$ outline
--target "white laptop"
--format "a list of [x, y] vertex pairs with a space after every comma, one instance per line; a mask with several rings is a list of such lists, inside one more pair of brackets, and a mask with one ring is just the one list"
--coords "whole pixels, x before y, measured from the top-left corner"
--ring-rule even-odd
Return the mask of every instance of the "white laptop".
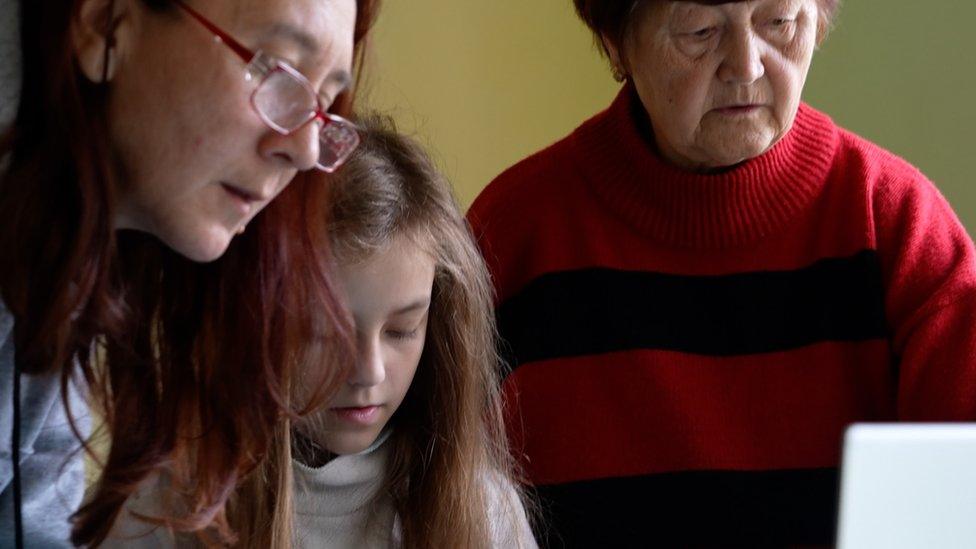
[[838, 549], [976, 549], [976, 423], [936, 424], [855, 424], [846, 431], [844, 444], [838, 528]]

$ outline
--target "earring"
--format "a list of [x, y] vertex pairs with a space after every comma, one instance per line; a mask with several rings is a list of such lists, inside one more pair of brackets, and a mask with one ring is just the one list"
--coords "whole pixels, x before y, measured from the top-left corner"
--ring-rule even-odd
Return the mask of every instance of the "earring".
[[615, 81], [619, 82], [623, 82], [627, 79], [627, 74], [618, 66], [614, 65], [612, 68], [612, 75]]
[[114, 19], [114, 0], [109, 2], [106, 25], [106, 42], [103, 56], [103, 60], [102, 84], [107, 83], [110, 75], [110, 66], [112, 59], [112, 53], [116, 45], [115, 32], [116, 23]]
[[103, 70], [101, 83], [104, 84], [108, 82], [112, 73], [112, 67], [114, 59], [113, 51], [114, 51], [111, 40], [105, 50], [103, 57]]

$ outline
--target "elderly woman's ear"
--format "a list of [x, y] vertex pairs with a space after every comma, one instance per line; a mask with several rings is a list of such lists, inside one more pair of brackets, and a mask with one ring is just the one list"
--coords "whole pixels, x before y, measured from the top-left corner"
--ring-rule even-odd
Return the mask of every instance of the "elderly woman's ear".
[[608, 57], [611, 67], [612, 74], [614, 79], [619, 82], [623, 82], [628, 77], [628, 72], [626, 62], [622, 55], [619, 46], [608, 36], [602, 33], [601, 39], [604, 49]]

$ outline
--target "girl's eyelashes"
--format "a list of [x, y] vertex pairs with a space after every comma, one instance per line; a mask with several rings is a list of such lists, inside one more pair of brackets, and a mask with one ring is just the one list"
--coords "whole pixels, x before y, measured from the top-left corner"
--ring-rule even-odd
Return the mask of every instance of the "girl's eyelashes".
[[407, 330], [397, 329], [389, 329], [385, 330], [386, 335], [392, 339], [397, 340], [408, 340], [417, 338], [420, 332], [420, 327]]
[[391, 339], [399, 341], [419, 338], [427, 322], [428, 312], [426, 308], [422, 310], [414, 310], [407, 313], [395, 315], [389, 319], [389, 324], [384, 329], [384, 334]]

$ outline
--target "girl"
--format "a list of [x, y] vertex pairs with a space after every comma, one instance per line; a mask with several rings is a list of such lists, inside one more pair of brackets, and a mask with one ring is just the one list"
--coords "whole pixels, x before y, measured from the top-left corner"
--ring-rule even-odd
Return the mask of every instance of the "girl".
[[[92, 495], [75, 515], [72, 543], [98, 544], [135, 487], [164, 462], [193, 476], [183, 487], [187, 507], [176, 525], [183, 530], [199, 530], [213, 523], [228, 538], [223, 506], [238, 480], [264, 454], [284, 404], [279, 387], [295, 363], [286, 344], [306, 322], [302, 305], [315, 304], [317, 316], [337, 310], [317, 254], [296, 216], [316, 216], [322, 186], [303, 181], [285, 190], [297, 173], [314, 169], [335, 170], [354, 145], [348, 123], [327, 111], [348, 109], [350, 74], [375, 10], [376, 0], [76, 0], [56, 3], [20, 2], [18, 23], [23, 69], [21, 101], [12, 126], [0, 134], [0, 349], [0, 546], [67, 546], [71, 514], [76, 512], [84, 487], [78, 439], [83, 428], [84, 402], [68, 389], [73, 377], [83, 377], [103, 415], [112, 446]], [[95, 368], [92, 349], [102, 351], [105, 368]], [[325, 388], [334, 372], [324, 372], [317, 384]], [[254, 217], [281, 192], [281, 196], [260, 217]], [[218, 265], [204, 265], [228, 251]]]
[[[484, 264], [446, 183], [417, 144], [395, 133], [390, 123], [375, 118], [364, 121], [363, 141], [336, 181], [330, 182], [332, 203], [328, 224], [336, 262], [337, 280], [356, 328], [356, 359], [342, 386], [323, 409], [280, 429], [271, 455], [231, 498], [229, 514], [244, 547], [536, 547], [514, 479], [502, 425], [491, 291]], [[123, 531], [138, 535], [138, 527], [131, 524]], [[157, 528], [155, 540], [166, 540], [168, 536]], [[323, 366], [317, 363], [306, 370], [310, 374]]]

